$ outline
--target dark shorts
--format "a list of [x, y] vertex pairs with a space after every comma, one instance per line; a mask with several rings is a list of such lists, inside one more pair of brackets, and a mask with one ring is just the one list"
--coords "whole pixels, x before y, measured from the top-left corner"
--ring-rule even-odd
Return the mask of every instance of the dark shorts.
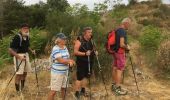
[[125, 53], [114, 53], [113, 56], [114, 59], [113, 64], [116, 68], [120, 70], [124, 70], [125, 66], [126, 59], [125, 58]]
[[[81, 80], [85, 78], [89, 78], [90, 77], [89, 72], [88, 62], [78, 61], [76, 62], [77, 66], [77, 80], [81, 81]], [[90, 63], [90, 71], [92, 75], [92, 69], [93, 63]]]

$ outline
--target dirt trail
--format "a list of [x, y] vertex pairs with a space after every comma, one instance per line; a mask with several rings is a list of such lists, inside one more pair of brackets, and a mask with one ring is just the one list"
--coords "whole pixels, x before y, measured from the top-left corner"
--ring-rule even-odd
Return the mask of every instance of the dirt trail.
[[[170, 85], [169, 81], [161, 79], [155, 78], [155, 73], [151, 70], [149, 66], [145, 65], [143, 61], [142, 62], [143, 58], [139, 56], [136, 52], [136, 50], [132, 50], [132, 55], [133, 61], [139, 65], [134, 67], [140, 67], [136, 70], [135, 70], [140, 91], [139, 96], [137, 95], [137, 91], [135, 82], [131, 68], [131, 67], [130, 63], [127, 63], [127, 69], [125, 72], [125, 74], [123, 88], [128, 90], [128, 95], [124, 96], [116, 96], [112, 93], [110, 89], [111, 85], [111, 82], [106, 82], [107, 89], [109, 93], [109, 96], [105, 96], [105, 91], [104, 87], [102, 83], [94, 82], [92, 84], [92, 100], [138, 100], [136, 99], [143, 100], [170, 100]], [[39, 71], [38, 72], [39, 86], [40, 88], [38, 96], [37, 94], [38, 90], [36, 86], [36, 82], [34, 70], [33, 71], [33, 72], [28, 74], [28, 78], [26, 83], [26, 87], [23, 92], [23, 96], [18, 96], [15, 91], [14, 84], [14, 79], [6, 90], [2, 92], [6, 86], [7, 83], [12, 75], [13, 71], [13, 67], [11, 67], [12, 65], [9, 66], [4, 69], [0, 74], [0, 100], [47, 100], [48, 93], [50, 89], [49, 90], [50, 80], [50, 72], [47, 67], [48, 63], [48, 59], [38, 59], [36, 62]], [[73, 95], [74, 93], [73, 85], [70, 84], [67, 93], [68, 93], [67, 98], [66, 100], [75, 100]], [[61, 100], [60, 96], [58, 95], [57, 94], [56, 99], [57, 100]], [[81, 100], [89, 100], [89, 98], [82, 97]], [[133, 47], [137, 46], [134, 42], [132, 45]], [[5, 93], [5, 98], [3, 98], [3, 93]], [[143, 69], [141, 70], [138, 69]]]

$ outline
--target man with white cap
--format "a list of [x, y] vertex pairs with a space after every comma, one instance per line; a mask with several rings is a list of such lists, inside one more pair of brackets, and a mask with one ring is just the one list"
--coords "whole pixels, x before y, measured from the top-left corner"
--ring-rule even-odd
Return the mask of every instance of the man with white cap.
[[51, 90], [48, 97], [48, 100], [54, 100], [54, 99], [56, 92], [62, 91], [61, 92], [62, 98], [64, 99], [66, 86], [68, 82], [67, 79], [68, 79], [68, 75], [67, 75], [69, 70], [68, 69], [73, 66], [75, 62], [71, 59], [70, 60], [70, 55], [66, 46], [66, 41], [67, 37], [62, 33], [58, 33], [56, 36], [55, 43], [55, 45], [52, 50], [51, 55], [52, 64], [51, 67]]

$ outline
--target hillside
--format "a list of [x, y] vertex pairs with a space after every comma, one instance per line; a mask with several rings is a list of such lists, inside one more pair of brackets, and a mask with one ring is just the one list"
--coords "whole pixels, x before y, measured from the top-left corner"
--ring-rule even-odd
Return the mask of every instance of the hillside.
[[[92, 87], [92, 100], [138, 100], [136, 99], [145, 100], [170, 100], [170, 63], [170, 46], [169, 42], [170, 38], [170, 6], [156, 3], [152, 2], [144, 2], [128, 6], [120, 5], [113, 10], [108, 11], [100, 14], [99, 22], [96, 24], [92, 23], [92, 19], [89, 18], [87, 13], [84, 19], [79, 21], [81, 23], [89, 21], [90, 25], [95, 25], [94, 30], [94, 39], [96, 43], [99, 54], [99, 58], [105, 78], [107, 90], [109, 94], [108, 96], [105, 95], [106, 93], [102, 82], [98, 72], [97, 63], [95, 62], [94, 74], [92, 78], [91, 89]], [[36, 60], [34, 65], [34, 59], [32, 59], [32, 72], [28, 74], [25, 91], [20, 96], [15, 93], [14, 83], [14, 79], [6, 89], [7, 83], [14, 73], [13, 69], [13, 65], [6, 63], [4, 68], [0, 70], [0, 100], [46, 100], [50, 90], [49, 85], [50, 85], [50, 81], [49, 60], [48, 60], [50, 48], [52, 43], [47, 42], [45, 46], [43, 42], [43, 44], [39, 44], [35, 45], [33, 42], [33, 47], [38, 48], [39, 52], [43, 51], [47, 54], [42, 53]], [[128, 31], [129, 43], [131, 47], [130, 56], [132, 57], [132, 61], [135, 68], [135, 72], [139, 89], [139, 94], [136, 87], [135, 80], [132, 70], [132, 66], [128, 54], [127, 59], [126, 69], [124, 73], [123, 84], [123, 88], [127, 90], [128, 94], [125, 96], [118, 96], [114, 95], [111, 91], [111, 66], [112, 60], [111, 56], [105, 53], [104, 43], [105, 41], [104, 36], [105, 38], [107, 32], [114, 28], [116, 28], [123, 18], [129, 16], [132, 20], [131, 28]], [[71, 71], [69, 88], [68, 88], [66, 100], [75, 100], [74, 95], [75, 67], [72, 73]], [[73, 39], [77, 36], [79, 29], [72, 29], [72, 32], [69, 34], [72, 40], [69, 41], [69, 49], [72, 54], [73, 48], [72, 43]], [[40, 40], [32, 39], [37, 43], [40, 41], [48, 41], [44, 37], [50, 36], [50, 32], [42, 38], [40, 37], [44, 30], [38, 31], [35, 28], [33, 32], [37, 32], [38, 33], [33, 37], [38, 36]], [[39, 89], [38, 91], [35, 75], [35, 67], [36, 65], [38, 75], [39, 85]], [[56, 95], [56, 100], [61, 100], [60, 95]], [[81, 100], [90, 100], [86, 97], [82, 97]], [[40, 50], [42, 49], [40, 45], [44, 45], [45, 50]], [[75, 19], [81, 17], [83, 16], [76, 16]], [[50, 18], [54, 20], [54, 15]], [[75, 24], [80, 25], [84, 25], [75, 23]]]

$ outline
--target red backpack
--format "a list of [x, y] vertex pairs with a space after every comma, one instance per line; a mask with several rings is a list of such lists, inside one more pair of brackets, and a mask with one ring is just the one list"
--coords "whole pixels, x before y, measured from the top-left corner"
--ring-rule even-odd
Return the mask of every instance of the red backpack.
[[113, 54], [115, 51], [116, 45], [115, 47], [116, 41], [116, 37], [115, 30], [113, 30], [109, 32], [107, 36], [107, 40], [105, 44], [106, 51], [110, 54]]

